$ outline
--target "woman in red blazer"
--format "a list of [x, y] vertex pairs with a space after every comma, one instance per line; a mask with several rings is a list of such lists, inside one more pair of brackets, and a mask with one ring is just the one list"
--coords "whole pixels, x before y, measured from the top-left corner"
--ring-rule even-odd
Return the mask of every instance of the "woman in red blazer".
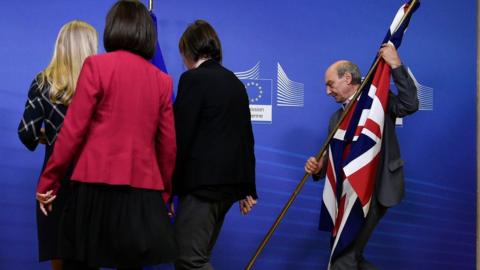
[[116, 3], [108, 13], [104, 34], [104, 46], [108, 53], [87, 58], [80, 74], [75, 94], [65, 119], [53, 153], [41, 177], [37, 190], [37, 197], [43, 212], [47, 214], [69, 164], [75, 163], [71, 181], [73, 195], [65, 207], [60, 230], [60, 245], [61, 255], [65, 260], [64, 269], [95, 269], [99, 267], [133, 268], [173, 261], [175, 257], [174, 239], [165, 204], [169, 202], [172, 190], [171, 180], [176, 158], [176, 144], [172, 105], [172, 79], [149, 62], [155, 52], [156, 32], [148, 11], [140, 1], [123, 0]]

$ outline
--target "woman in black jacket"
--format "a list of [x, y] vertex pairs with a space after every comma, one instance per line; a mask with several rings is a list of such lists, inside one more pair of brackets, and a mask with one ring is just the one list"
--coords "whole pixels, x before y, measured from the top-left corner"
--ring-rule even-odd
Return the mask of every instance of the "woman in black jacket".
[[180, 39], [179, 48], [184, 62], [188, 70], [181, 76], [174, 108], [177, 137], [177, 159], [174, 177], [174, 191], [179, 197], [178, 213], [175, 224], [177, 244], [179, 255], [175, 265], [177, 269], [212, 269], [209, 258], [227, 212], [235, 201], [239, 201], [242, 214], [247, 214], [256, 202], [254, 140], [251, 123], [248, 98], [245, 87], [233, 73], [221, 65], [222, 57], [221, 44], [215, 31], [206, 21], [198, 20], [187, 28]]

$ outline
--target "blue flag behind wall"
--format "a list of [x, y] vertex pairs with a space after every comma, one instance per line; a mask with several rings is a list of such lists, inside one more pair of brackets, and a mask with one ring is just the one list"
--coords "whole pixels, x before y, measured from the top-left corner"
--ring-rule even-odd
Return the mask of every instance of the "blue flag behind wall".
[[154, 56], [151, 61], [151, 62], [161, 70], [166, 73], [168, 73], [166, 68], [162, 53], [158, 42], [158, 34], [157, 23], [157, 19], [153, 11], [150, 11], [150, 15], [153, 21], [155, 28], [157, 31], [157, 37], [156, 50]]

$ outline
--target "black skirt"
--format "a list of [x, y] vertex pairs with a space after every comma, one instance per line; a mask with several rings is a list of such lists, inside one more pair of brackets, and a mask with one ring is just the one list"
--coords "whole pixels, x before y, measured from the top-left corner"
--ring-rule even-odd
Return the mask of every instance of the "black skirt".
[[52, 204], [52, 211], [46, 216], [40, 211], [38, 200], [36, 203], [37, 232], [39, 248], [38, 247], [39, 255], [39, 261], [43, 261], [56, 259], [60, 259], [58, 245], [59, 223], [67, 200], [70, 195], [70, 181], [64, 179], [55, 199]]
[[176, 257], [176, 251], [173, 230], [160, 191], [134, 188], [127, 186], [116, 186], [112, 185], [83, 183], [72, 181], [71, 189], [72, 193], [67, 202], [60, 223], [60, 254], [62, 258], [82, 262], [92, 267], [126, 268], [131, 267], [140, 267], [174, 261]]

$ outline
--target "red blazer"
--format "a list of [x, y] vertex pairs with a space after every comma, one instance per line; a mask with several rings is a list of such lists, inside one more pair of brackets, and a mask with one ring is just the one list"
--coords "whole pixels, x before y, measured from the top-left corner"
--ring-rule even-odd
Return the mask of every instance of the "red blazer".
[[127, 185], [137, 188], [159, 190], [164, 190], [163, 197], [166, 202], [170, 198], [172, 190], [171, 180], [176, 158], [176, 143], [172, 103], [172, 78], [139, 56], [124, 50], [86, 58], [78, 80], [76, 91], [55, 144], [54, 150], [42, 174], [36, 192], [44, 193], [50, 190], [57, 191], [70, 164], [74, 164], [72, 180], [89, 183], [101, 183], [113, 185]]

